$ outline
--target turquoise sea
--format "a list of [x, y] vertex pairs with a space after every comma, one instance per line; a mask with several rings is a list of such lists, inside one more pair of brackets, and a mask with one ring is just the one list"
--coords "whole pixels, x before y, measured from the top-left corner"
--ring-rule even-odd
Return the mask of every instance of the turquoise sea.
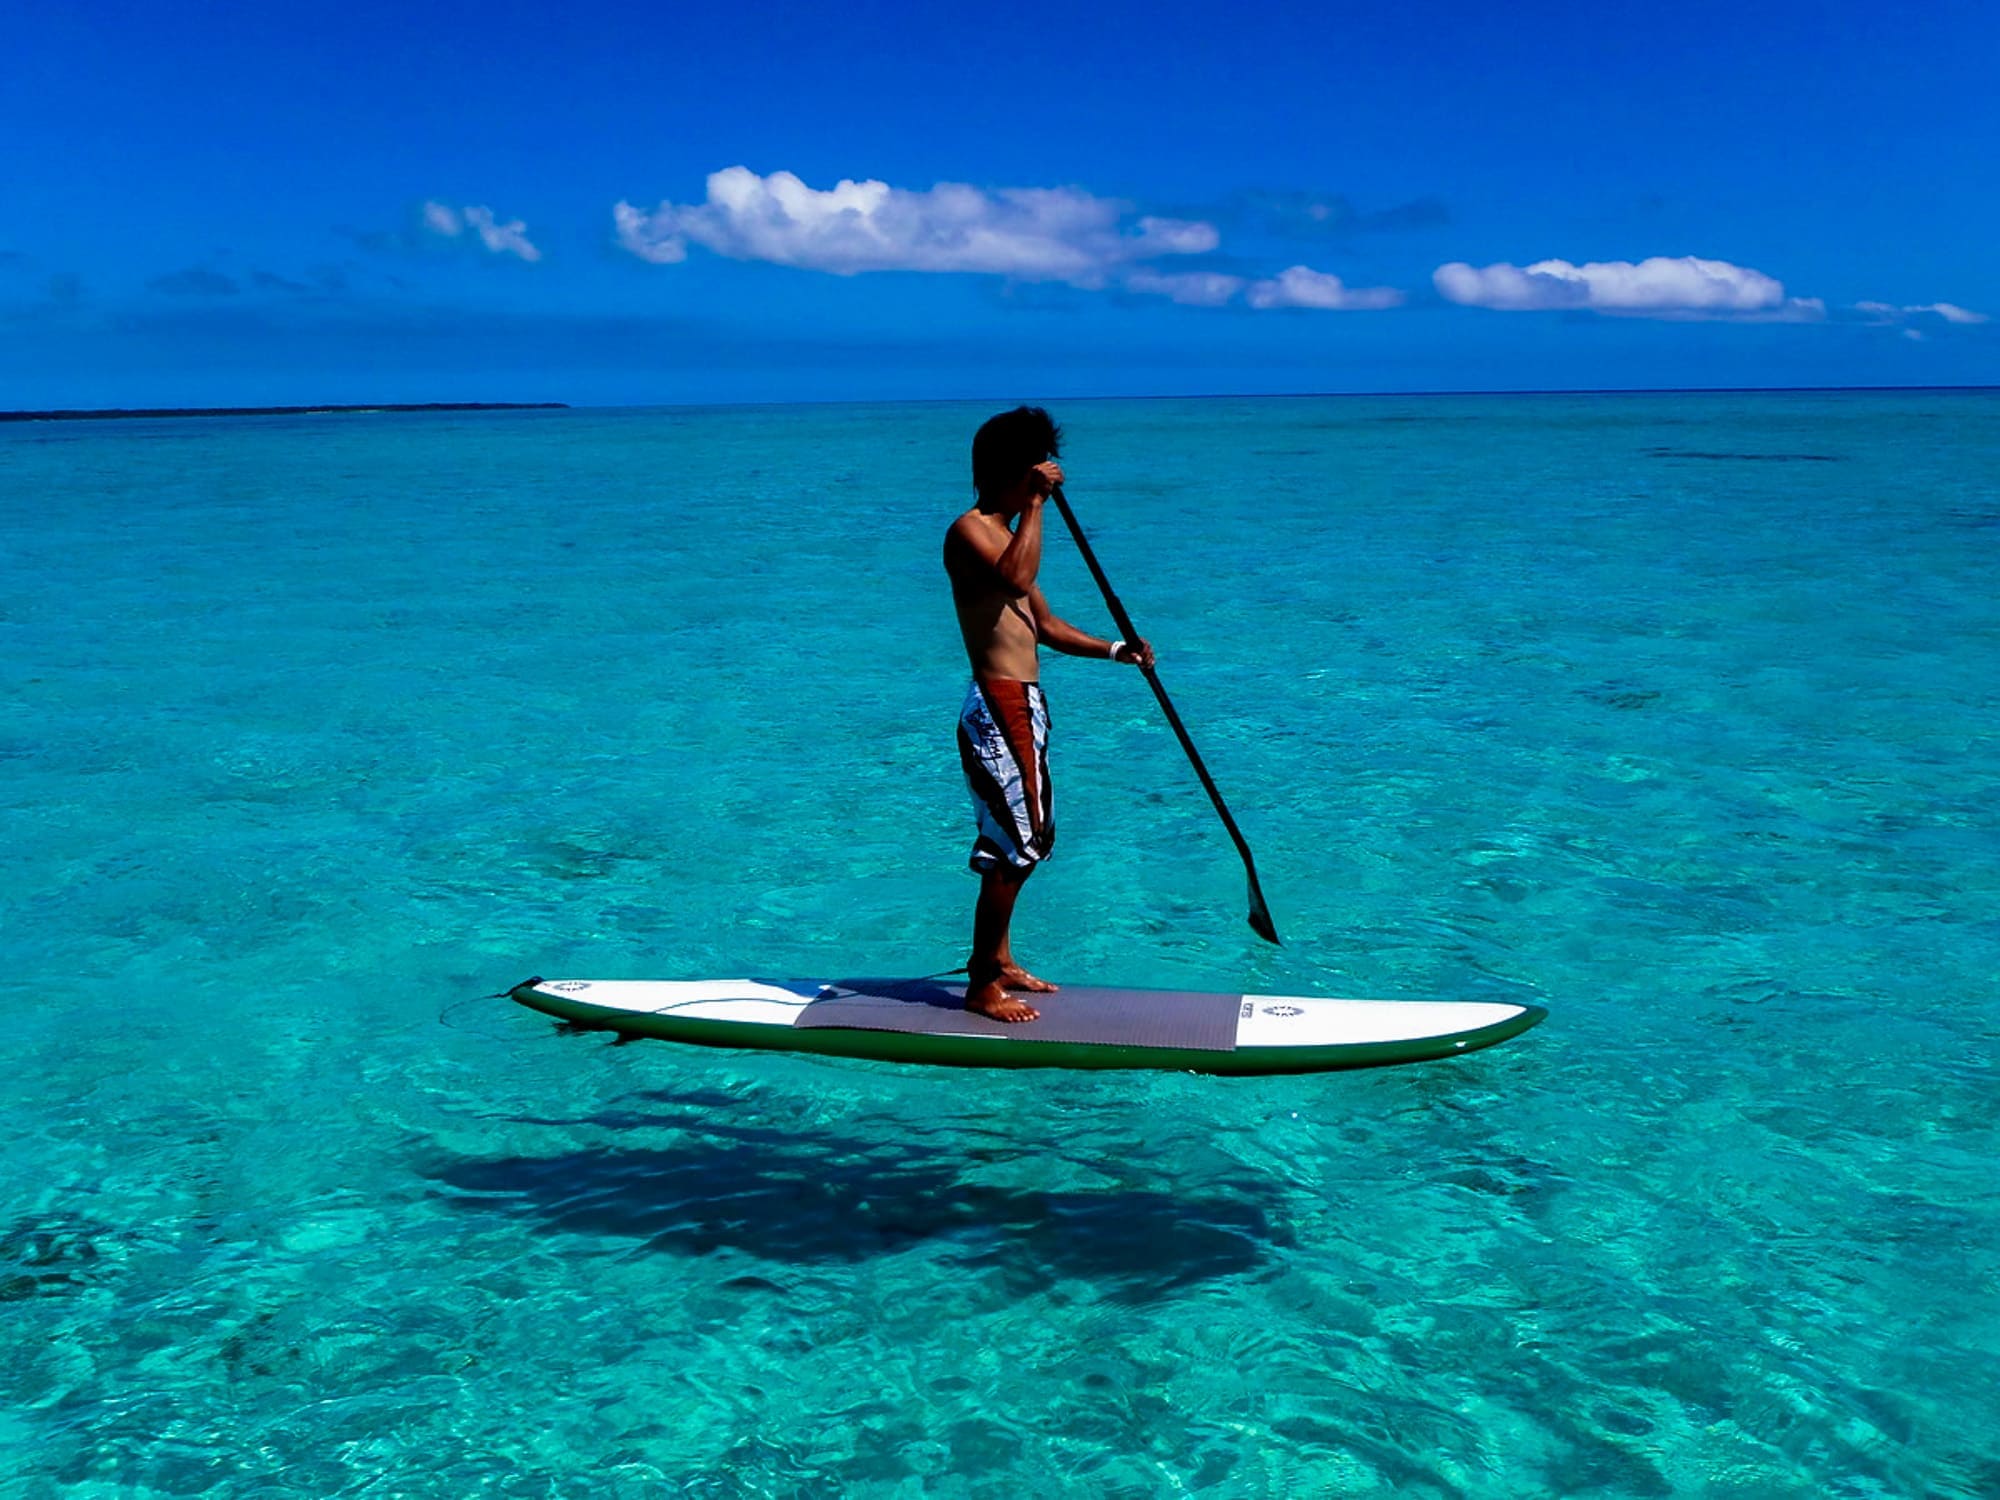
[[[1296, 1079], [936, 1071], [573, 1037], [489, 994], [527, 976], [930, 974], [963, 961], [975, 884], [952, 733], [963, 681], [938, 555], [985, 406], [910, 405], [66, 423], [0, 427], [0, 963], [0, 1497], [53, 1497], [1990, 1496], [2000, 1493], [2000, 735], [2000, 393], [1925, 393], [1079, 401], [1062, 406], [1071, 497], [1255, 849], [1284, 948], [1249, 932], [1240, 865], [1137, 674], [1094, 661], [1049, 661], [1061, 841], [1021, 902], [1016, 948], [1052, 978], [1183, 988], [1534, 1000], [1551, 1018], [1506, 1047], [1440, 1064]], [[1060, 612], [1102, 634], [1105, 615], [1072, 546], [1053, 535], [1043, 583]]]

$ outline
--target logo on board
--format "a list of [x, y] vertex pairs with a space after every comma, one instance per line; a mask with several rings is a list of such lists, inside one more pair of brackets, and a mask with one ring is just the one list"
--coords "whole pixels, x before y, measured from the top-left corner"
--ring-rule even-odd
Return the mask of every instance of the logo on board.
[[1304, 1014], [1302, 1007], [1287, 1005], [1264, 1006], [1264, 1014], [1279, 1017], [1295, 1017]]

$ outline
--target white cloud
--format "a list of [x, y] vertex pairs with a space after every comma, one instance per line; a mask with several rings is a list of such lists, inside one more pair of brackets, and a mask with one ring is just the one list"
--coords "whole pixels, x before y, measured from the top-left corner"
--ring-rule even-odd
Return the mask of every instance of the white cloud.
[[1905, 306], [1900, 310], [1906, 314], [1933, 314], [1951, 323], [1965, 325], [1989, 322], [1988, 316], [1950, 303], [1938, 302], [1931, 304]]
[[1781, 282], [1759, 271], [1716, 260], [1687, 256], [1650, 258], [1637, 263], [1620, 261], [1576, 264], [1554, 258], [1523, 267], [1503, 262], [1480, 268], [1458, 261], [1438, 267], [1432, 278], [1441, 295], [1459, 304], [1511, 311], [1580, 309], [1630, 316], [1798, 321], [1817, 320], [1826, 314], [1820, 299], [1787, 297]]
[[686, 260], [686, 241], [669, 228], [656, 229], [653, 222], [654, 217], [622, 200], [614, 206], [613, 212], [616, 240], [621, 246], [640, 258], [655, 264], [679, 263]]
[[945, 182], [923, 191], [899, 189], [882, 182], [842, 180], [830, 189], [813, 189], [791, 172], [757, 173], [738, 165], [708, 176], [706, 201], [688, 206], [665, 202], [649, 213], [623, 201], [613, 208], [617, 242], [638, 257], [658, 264], [682, 261], [692, 243], [724, 256], [847, 275], [870, 271], [972, 272], [1098, 287], [1119, 267], [1163, 256], [1204, 253], [1220, 243], [1216, 228], [1204, 222], [1145, 216], [1122, 228], [1129, 205], [1070, 187], [989, 190]]
[[1949, 323], [1963, 325], [1982, 324], [1989, 321], [1988, 316], [1957, 305], [1943, 302], [1902, 306], [1876, 301], [1863, 301], [1854, 304], [1854, 310], [1867, 316], [1872, 326], [1896, 326], [1913, 316], [1926, 315], [1938, 317]]
[[527, 238], [525, 222], [518, 220], [500, 223], [492, 209], [484, 206], [467, 206], [461, 210], [436, 201], [426, 201], [421, 209], [425, 227], [432, 232], [448, 238], [460, 238], [468, 229], [476, 235], [487, 251], [498, 254], [510, 254], [530, 263], [541, 260], [541, 251]]
[[1400, 306], [1405, 299], [1402, 292], [1390, 287], [1348, 288], [1337, 275], [1315, 271], [1303, 265], [1294, 265], [1273, 278], [1257, 281], [1249, 287], [1245, 298], [1254, 309], [1305, 308], [1327, 310], [1376, 310]]
[[1222, 273], [1204, 272], [1165, 273], [1139, 268], [1127, 274], [1122, 285], [1131, 292], [1165, 296], [1182, 305], [1214, 307], [1227, 304], [1245, 285], [1243, 278]]
[[1220, 241], [1219, 233], [1212, 225], [1204, 221], [1177, 220], [1155, 216], [1146, 216], [1139, 219], [1137, 226], [1147, 247], [1146, 254], [1200, 254], [1216, 249]]
[[481, 206], [465, 208], [464, 215], [468, 226], [475, 230], [488, 251], [503, 254], [512, 254], [527, 262], [537, 262], [542, 252], [527, 239], [525, 222], [517, 219], [504, 223], [498, 223], [492, 209]]

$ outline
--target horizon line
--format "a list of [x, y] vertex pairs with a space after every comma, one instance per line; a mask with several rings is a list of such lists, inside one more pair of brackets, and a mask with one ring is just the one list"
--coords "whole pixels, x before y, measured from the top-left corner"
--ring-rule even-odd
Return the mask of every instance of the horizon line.
[[[535, 401], [285, 403], [265, 406], [221, 405], [210, 407], [82, 407], [0, 410], [0, 422], [174, 419], [235, 416], [403, 414], [458, 412], [542, 410], [601, 411], [809, 406], [964, 405], [1020, 399], [994, 396], [819, 398], [793, 400], [593, 402]], [[1260, 392], [1217, 392], [1077, 395], [1038, 398], [1055, 402], [1462, 398], [1466, 397], [1823, 394], [1966, 394], [2000, 392], [1997, 384], [1482, 388]]]

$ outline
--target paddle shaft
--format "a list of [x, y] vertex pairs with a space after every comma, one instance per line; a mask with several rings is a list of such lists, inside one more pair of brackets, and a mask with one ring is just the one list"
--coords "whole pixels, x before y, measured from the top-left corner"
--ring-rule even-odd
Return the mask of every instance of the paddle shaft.
[[[1252, 852], [1153, 667], [1147, 666], [1142, 671], [1167, 720], [1241, 856], [1248, 880], [1250, 899], [1250, 924], [1261, 936], [1276, 944], [1279, 940], [1260, 887]], [[1059, 485], [1050, 493], [1107, 605], [1120, 634], [1127, 642], [1142, 639], [1102, 568]]]

